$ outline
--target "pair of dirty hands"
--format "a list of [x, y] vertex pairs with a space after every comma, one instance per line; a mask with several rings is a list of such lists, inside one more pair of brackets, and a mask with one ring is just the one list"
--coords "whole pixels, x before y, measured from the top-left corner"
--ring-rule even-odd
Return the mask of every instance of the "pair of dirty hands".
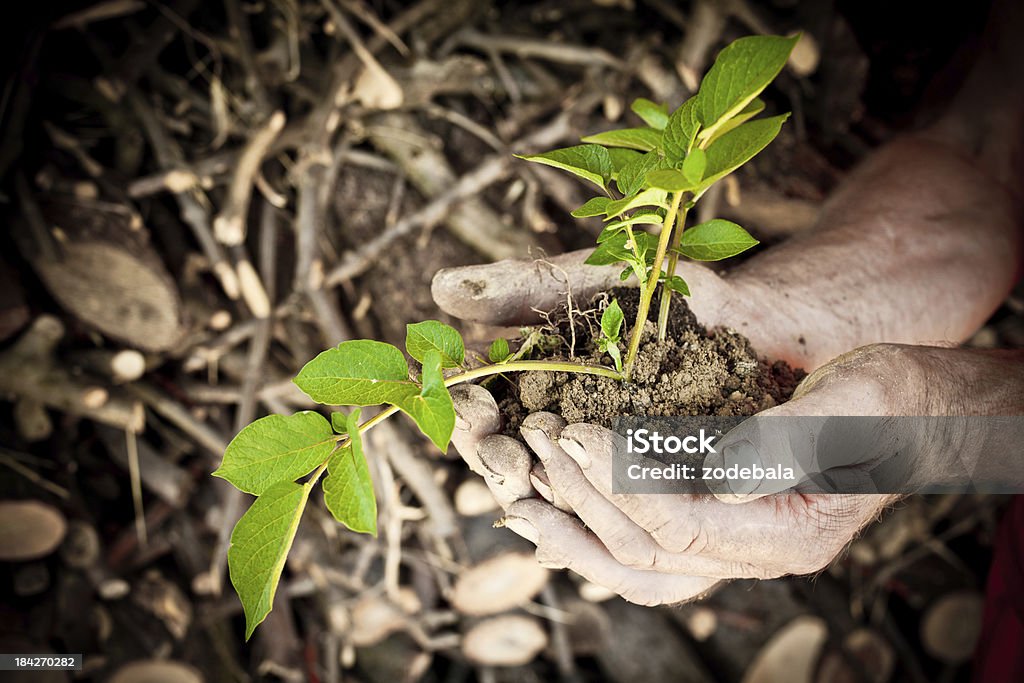
[[[452, 388], [457, 417], [452, 443], [473, 471], [482, 476], [506, 513], [505, 526], [537, 545], [537, 560], [546, 567], [569, 569], [635, 603], [650, 605], [677, 603], [702, 595], [720, 580], [732, 578], [765, 578], [814, 572], [826, 566], [893, 497], [884, 495], [783, 493], [759, 487], [741, 493], [644, 495], [612, 493], [612, 460], [617, 434], [592, 424], [568, 424], [552, 413], [531, 413], [521, 426], [522, 437], [543, 466], [536, 465], [526, 445], [500, 433], [502, 419], [492, 395], [480, 386], [462, 385]], [[536, 311], [555, 307], [570, 289], [579, 300], [620, 283], [617, 270], [583, 265], [584, 253], [577, 252], [543, 262], [512, 261], [440, 271], [433, 281], [433, 295], [441, 309], [460, 318], [499, 326], [536, 323]], [[793, 400], [761, 415], [891, 415], [907, 409], [877, 378], [901, 375], [903, 346], [877, 344], [843, 356], [817, 369], [801, 386]], [[758, 302], [736, 284], [696, 264], [685, 264], [683, 274], [695, 295], [690, 306], [705, 327], [732, 327], [746, 333], [760, 352], [809, 368], [816, 363], [807, 357], [800, 331], [759, 318]], [[793, 457], [785, 434], [771, 443], [743, 443], [765, 467]], [[705, 465], [730, 465], [728, 450], [721, 453]]]

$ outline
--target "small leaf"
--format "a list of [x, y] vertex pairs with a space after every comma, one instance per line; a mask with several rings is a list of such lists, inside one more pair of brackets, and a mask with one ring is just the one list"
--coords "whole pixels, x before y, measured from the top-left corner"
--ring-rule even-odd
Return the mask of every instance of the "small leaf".
[[682, 104], [670, 117], [663, 135], [663, 147], [667, 160], [672, 164], [676, 164], [682, 161], [689, 151], [697, 135], [700, 125], [696, 117], [697, 99], [695, 95]]
[[691, 181], [682, 170], [674, 169], [653, 170], [647, 174], [647, 182], [651, 187], [668, 192], [677, 192], [692, 190], [696, 184]]
[[340, 343], [337, 347], [324, 351], [306, 364], [295, 378], [294, 383], [313, 400], [319, 403], [331, 405], [375, 405], [385, 403], [396, 403], [407, 397], [418, 393], [419, 387], [409, 379], [405, 357], [399, 349], [389, 344], [370, 340], [354, 340]]
[[437, 350], [441, 356], [442, 367], [447, 368], [459, 367], [463, 364], [465, 353], [464, 343], [460, 333], [451, 326], [435, 320], [430, 320], [407, 325], [406, 348], [410, 356], [422, 363], [427, 353], [431, 350]]
[[605, 350], [613, 360], [615, 367], [618, 372], [622, 372], [622, 360], [620, 351], [616, 343], [610, 343]]
[[441, 358], [438, 351], [429, 351], [424, 359], [422, 377], [422, 389], [418, 394], [405, 398], [396, 405], [412, 418], [423, 433], [442, 451], [446, 451], [454, 428], [455, 414], [453, 403], [441, 370]]
[[669, 118], [666, 104], [657, 104], [645, 98], [637, 98], [631, 105], [631, 110], [635, 113], [649, 126], [658, 130], [665, 130]]
[[641, 128], [637, 127], [612, 130], [587, 136], [581, 139], [586, 143], [593, 143], [610, 147], [621, 147], [645, 152], [656, 149], [661, 145], [662, 135], [660, 131], [650, 128]]
[[623, 269], [619, 276], [620, 281], [624, 281], [628, 280], [629, 276], [634, 274], [633, 269], [630, 267]]
[[[601, 243], [591, 254], [584, 263], [591, 265], [608, 265], [621, 262], [630, 262], [637, 261], [638, 257], [631, 251], [628, 245], [628, 235], [624, 232], [620, 232]], [[640, 252], [640, 258], [657, 246], [657, 237], [644, 232], [634, 233], [633, 237]]]
[[511, 354], [510, 351], [508, 341], [503, 338], [496, 338], [491, 344], [489, 348], [488, 355], [489, 360], [493, 363], [500, 363], [508, 359]]
[[680, 237], [679, 253], [692, 259], [702, 261], [715, 261], [734, 256], [760, 243], [740, 226], [724, 219], [714, 219], [685, 230]]
[[665, 286], [671, 291], [676, 292], [685, 296], [690, 296], [690, 291], [686, 282], [679, 275], [673, 275], [672, 277], [663, 280]]
[[326, 505], [336, 520], [355, 532], [377, 535], [377, 508], [372, 481], [362, 446], [362, 440], [359, 428], [359, 408], [345, 417], [344, 431], [348, 437], [348, 443], [333, 453], [328, 463], [328, 475], [323, 483], [324, 499]]
[[605, 242], [613, 236], [626, 229], [626, 227], [639, 224], [659, 225], [663, 223], [663, 218], [655, 213], [638, 213], [634, 215], [624, 219], [609, 223], [599, 235], [596, 242], [600, 243]]
[[616, 185], [623, 196], [630, 196], [635, 194], [645, 187], [648, 172], [664, 167], [665, 162], [660, 153], [655, 150], [642, 155], [620, 170], [616, 179]]
[[266, 416], [250, 424], [240, 431], [228, 445], [221, 465], [212, 475], [228, 481], [242, 491], [260, 496], [274, 484], [285, 481], [291, 482], [309, 473], [328, 458], [336, 443], [331, 427], [323, 415], [310, 411], [304, 411], [289, 416], [275, 415]]
[[617, 178], [622, 169], [643, 156], [641, 153], [632, 149], [612, 147], [608, 149], [609, 156], [611, 161], [612, 171], [611, 178]]
[[666, 203], [666, 193], [660, 189], [650, 188], [637, 193], [638, 194], [618, 200], [613, 201], [608, 204], [606, 212], [608, 219], [614, 219], [626, 211], [642, 206], [657, 206], [661, 208], [667, 208]]
[[545, 153], [534, 155], [516, 156], [522, 159], [547, 165], [567, 171], [597, 185], [602, 189], [606, 189], [607, 183], [611, 177], [612, 169], [611, 160], [607, 149], [599, 145], [593, 144], [584, 144], [553, 150]]
[[571, 212], [572, 217], [581, 218], [596, 216], [605, 214], [607, 206], [612, 200], [609, 197], [599, 196], [590, 199], [577, 209]]
[[716, 130], [703, 131], [698, 135], [698, 139], [705, 148], [723, 135], [760, 113], [765, 109], [765, 102], [759, 98], [754, 98], [744, 109], [719, 125]]
[[624, 317], [624, 315], [617, 301], [613, 299], [610, 305], [605, 308], [601, 318], [601, 328], [604, 335], [609, 341], [615, 342], [619, 340]]
[[694, 147], [684, 160], [682, 167], [682, 171], [688, 180], [695, 185], [699, 184], [703, 177], [707, 164], [707, 159], [704, 150]]
[[778, 116], [750, 121], [723, 135], [707, 148], [707, 164], [704, 178], [694, 193], [700, 194], [713, 184], [747, 162], [766, 147], [779, 133], [789, 114], [783, 114]]
[[769, 36], [753, 36], [741, 38], [731, 43], [718, 54], [714, 64], [702, 80], [698, 95], [698, 118], [704, 129], [713, 131], [730, 118], [743, 110], [781, 71], [798, 39], [799, 35], [791, 37]]
[[230, 578], [243, 606], [246, 619], [246, 640], [271, 611], [277, 587], [311, 488], [309, 484], [300, 485], [287, 481], [282, 481], [267, 489], [238, 521], [231, 535], [231, 544], [227, 553]]

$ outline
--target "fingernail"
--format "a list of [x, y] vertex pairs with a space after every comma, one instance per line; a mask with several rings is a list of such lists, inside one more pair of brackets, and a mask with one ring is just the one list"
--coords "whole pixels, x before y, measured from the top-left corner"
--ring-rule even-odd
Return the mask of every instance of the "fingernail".
[[[757, 467], [763, 469], [763, 461], [758, 451], [751, 442], [744, 439], [728, 445], [722, 451], [722, 457], [726, 468], [737, 465], [739, 469]], [[757, 489], [761, 483], [762, 478], [732, 478], [727, 480], [728, 487], [733, 494], [742, 495], [751, 493]]]
[[568, 437], [559, 438], [559, 444], [564, 451], [573, 458], [582, 469], [588, 469], [592, 463], [592, 459], [582, 444]]
[[534, 544], [539, 543], [540, 537], [539, 533], [530, 521], [522, 517], [505, 516], [504, 521], [504, 526]]

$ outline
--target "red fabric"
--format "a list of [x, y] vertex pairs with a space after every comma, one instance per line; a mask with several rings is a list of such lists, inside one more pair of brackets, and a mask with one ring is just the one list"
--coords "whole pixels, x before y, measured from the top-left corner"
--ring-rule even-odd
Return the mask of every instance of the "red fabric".
[[975, 656], [973, 683], [1024, 682], [1024, 496], [1015, 496], [1002, 521], [996, 541], [992, 565], [988, 579], [982, 629]]

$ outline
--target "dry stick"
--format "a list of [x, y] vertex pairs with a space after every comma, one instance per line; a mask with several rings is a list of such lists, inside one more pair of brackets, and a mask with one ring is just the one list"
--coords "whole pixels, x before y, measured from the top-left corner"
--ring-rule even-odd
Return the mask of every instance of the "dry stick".
[[228, 441], [220, 432], [211, 426], [197, 419], [187, 410], [183, 406], [149, 384], [140, 382], [127, 386], [128, 390], [141, 401], [178, 428], [190, 436], [196, 442], [217, 458], [221, 457], [227, 446]]
[[144, 549], [148, 546], [148, 540], [145, 521], [145, 513], [143, 502], [136, 433], [130, 429], [125, 429], [125, 442], [128, 459], [131, 491], [135, 517], [135, 528], [139, 546]]
[[[479, 165], [464, 175], [444, 192], [414, 213], [400, 220], [376, 237], [360, 246], [357, 250], [346, 253], [339, 264], [327, 275], [326, 284], [331, 287], [360, 275], [370, 268], [387, 248], [397, 239], [419, 228], [440, 222], [455, 203], [463, 199], [477, 195], [484, 189], [507, 175], [511, 162], [507, 155], [501, 153], [489, 157]], [[564, 112], [542, 128], [516, 142], [513, 146], [517, 149], [526, 149], [553, 144], [567, 136], [571, 127], [569, 123], [570, 113]]]
[[246, 74], [245, 81], [246, 88], [251, 94], [257, 111], [263, 116], [271, 110], [270, 100], [259, 74], [250, 26], [238, 0], [224, 0], [225, 9], [228, 20], [228, 34], [236, 44], [238, 52], [237, 56]]
[[493, 51], [513, 53], [522, 58], [534, 58], [568, 64], [606, 66], [621, 70], [626, 69], [626, 64], [603, 49], [553, 43], [548, 40], [484, 34], [471, 30], [463, 30], [456, 36], [456, 43], [486, 52]]
[[408, 47], [395, 32], [382, 22], [362, 0], [340, 0], [343, 7], [372, 29], [378, 35], [389, 43], [405, 58], [411, 53]]
[[[190, 188], [175, 193], [182, 219], [190, 226], [200, 246], [227, 296], [236, 301], [240, 295], [240, 288], [237, 275], [226, 258], [225, 252], [212, 234], [207, 210], [192, 193]], [[156, 157], [158, 164], [168, 170], [181, 165], [183, 157], [180, 149], [159, 123], [153, 110], [137, 91], [131, 90], [127, 95], [131, 107], [140, 121]]]
[[285, 125], [285, 114], [277, 110], [265, 124], [254, 133], [240, 154], [221, 210], [213, 221], [214, 235], [219, 242], [226, 245], [238, 245], [244, 242], [246, 230], [246, 223], [253, 184], [268, 150]]

